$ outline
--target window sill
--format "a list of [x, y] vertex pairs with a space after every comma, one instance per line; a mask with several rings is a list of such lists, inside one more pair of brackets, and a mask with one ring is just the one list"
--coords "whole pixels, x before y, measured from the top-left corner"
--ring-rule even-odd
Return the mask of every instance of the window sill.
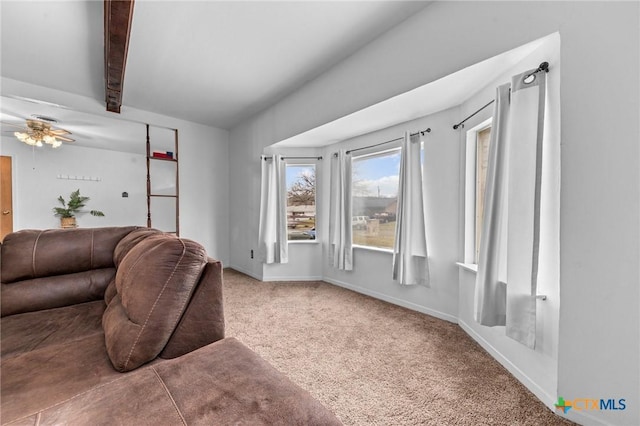
[[356, 245], [351, 246], [355, 249], [359, 249], [384, 253], [393, 254], [393, 250], [388, 248], [374, 247], [372, 246]]
[[462, 269], [472, 272], [477, 273], [478, 266], [477, 264], [473, 264], [458, 262], [455, 263]]
[[319, 242], [317, 239], [315, 240], [288, 240], [288, 244], [318, 244]]

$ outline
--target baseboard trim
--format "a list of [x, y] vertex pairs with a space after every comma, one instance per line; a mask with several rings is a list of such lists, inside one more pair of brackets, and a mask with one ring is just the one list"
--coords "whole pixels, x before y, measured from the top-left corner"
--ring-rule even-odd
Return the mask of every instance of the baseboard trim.
[[234, 270], [235, 270], [259, 281], [262, 281], [262, 277], [259, 276], [241, 267], [231, 265], [227, 267]]
[[322, 280], [335, 285], [378, 299], [419, 312], [453, 323], [458, 323], [458, 320], [456, 316], [451, 315], [416, 304], [390, 296], [362, 287], [330, 278], [325, 276]]
[[267, 277], [262, 280], [265, 282], [269, 282], [282, 281], [286, 282], [297, 281], [322, 281], [324, 277], [320, 276], [273, 276], [271, 277]]
[[241, 267], [231, 265], [227, 267], [249, 276], [257, 280], [264, 282], [285, 281], [285, 282], [292, 281], [322, 281], [324, 277], [320, 276], [278, 276], [266, 277], [260, 276], [256, 274]]
[[548, 394], [545, 390], [514, 364], [484, 338], [463, 321], [459, 319], [458, 323], [461, 328], [497, 360], [513, 375], [545, 404], [551, 410], [555, 409], [553, 402], [549, 403], [549, 401], [555, 401], [555, 396]]
[[495, 359], [502, 365], [521, 383], [530, 391], [550, 410], [555, 414], [559, 416], [581, 424], [587, 424], [602, 425], [603, 423], [585, 413], [581, 413], [570, 411], [568, 415], [563, 415], [557, 412], [554, 404], [556, 400], [557, 396], [548, 394], [545, 390], [514, 364], [492, 345], [466, 323], [459, 319], [458, 323], [461, 328]]

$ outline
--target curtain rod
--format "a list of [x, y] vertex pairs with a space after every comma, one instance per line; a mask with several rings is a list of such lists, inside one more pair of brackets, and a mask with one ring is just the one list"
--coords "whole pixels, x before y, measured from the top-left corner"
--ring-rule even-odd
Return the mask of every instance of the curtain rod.
[[[456, 130], [461, 127], [464, 128], [464, 123], [471, 118], [483, 110], [487, 107], [495, 102], [495, 98], [480, 108], [460, 122], [452, 126], [454, 130]], [[534, 74], [538, 72], [543, 71], [549, 73], [549, 62], [542, 62], [537, 69], [530, 74], [526, 76], [525, 75], [525, 79]]]
[[495, 102], [495, 99], [489, 102], [477, 110], [473, 113], [457, 124], [453, 125], [453, 129], [456, 130], [461, 127], [464, 128], [464, 123], [471, 118]]
[[[354, 149], [346, 151], [347, 155], [353, 152], [370, 148], [397, 141], [403, 139], [403, 137], [399, 137], [394, 139], [383, 142], [368, 146]], [[414, 136], [419, 134], [424, 135], [425, 133], [429, 133], [431, 132], [431, 128], [427, 128], [427, 129], [410, 134], [410, 136]], [[339, 154], [335, 153], [334, 152], [334, 157], [335, 157]]]
[[[282, 157], [283, 160], [292, 159], [311, 159], [322, 160], [323, 157], [322, 156], [319, 156], [315, 157]], [[265, 161], [272, 159], [273, 158], [269, 157], [263, 155], [259, 158], [266, 160]]]

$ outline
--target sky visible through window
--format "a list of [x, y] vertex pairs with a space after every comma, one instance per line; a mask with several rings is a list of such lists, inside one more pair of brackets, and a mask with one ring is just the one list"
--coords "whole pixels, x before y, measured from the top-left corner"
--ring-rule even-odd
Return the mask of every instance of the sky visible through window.
[[390, 153], [386, 153], [382, 156], [367, 156], [360, 159], [355, 158], [353, 164], [353, 180], [359, 184], [354, 189], [359, 194], [353, 194], [359, 196], [397, 197], [398, 188], [398, 182], [400, 159], [400, 150]]
[[295, 165], [288, 165], [286, 175], [286, 184], [287, 190], [291, 189], [294, 182], [298, 180], [301, 175], [309, 175], [314, 174], [314, 166], [304, 165], [297, 166]]

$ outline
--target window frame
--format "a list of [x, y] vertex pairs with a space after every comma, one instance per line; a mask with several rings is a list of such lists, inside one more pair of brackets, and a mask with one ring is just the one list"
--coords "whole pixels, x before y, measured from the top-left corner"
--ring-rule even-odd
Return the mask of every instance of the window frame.
[[288, 204], [288, 198], [286, 184], [287, 172], [289, 167], [313, 167], [315, 172], [315, 221], [316, 235], [315, 239], [309, 239], [293, 240], [289, 239], [288, 219], [284, 221], [287, 223], [287, 244], [315, 244], [319, 243], [318, 225], [319, 211], [319, 181], [319, 170], [320, 168], [318, 163], [309, 159], [291, 159], [289, 160], [285, 158], [285, 204]]
[[489, 117], [466, 132], [465, 157], [465, 182], [464, 186], [465, 190], [464, 217], [464, 263], [468, 265], [478, 265], [477, 253], [478, 249], [476, 241], [480, 241], [477, 226], [477, 193], [478, 135], [483, 131], [493, 126], [493, 117]]
[[[353, 179], [354, 161], [361, 161], [370, 158], [381, 157], [396, 152], [401, 152], [402, 146], [398, 141], [398, 143], [391, 144], [387, 147], [382, 148], [378, 147], [368, 149], [360, 155], [352, 155], [351, 159], [352, 165], [352, 177]], [[350, 220], [349, 224], [352, 230], [352, 248], [361, 249], [389, 253], [393, 253], [393, 247], [384, 247], [369, 245], [358, 244], [354, 243], [353, 227], [352, 218], [354, 216], [352, 212], [352, 217], [348, 220]], [[354, 192], [353, 189], [353, 180], [352, 178], [351, 187], [351, 202], [353, 203]], [[397, 201], [397, 194], [396, 199]], [[354, 215], [359, 216], [361, 215]]]

